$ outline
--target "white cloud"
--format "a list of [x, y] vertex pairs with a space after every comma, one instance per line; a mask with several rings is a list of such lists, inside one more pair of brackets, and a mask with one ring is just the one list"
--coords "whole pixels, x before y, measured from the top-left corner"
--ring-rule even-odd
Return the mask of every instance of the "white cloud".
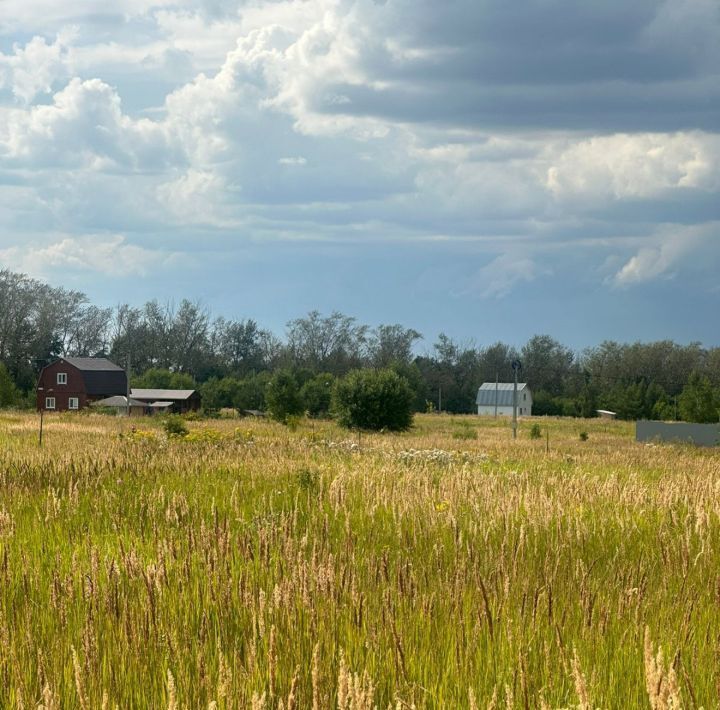
[[279, 159], [278, 162], [279, 165], [294, 166], [302, 166], [307, 164], [307, 159], [302, 156], [298, 156], [294, 157], [284, 157]]
[[180, 258], [180, 254], [148, 249], [128, 243], [123, 235], [87, 235], [79, 237], [66, 237], [46, 245], [31, 245], [0, 250], [0, 261], [17, 270], [37, 276], [46, 276], [50, 273], [63, 273], [67, 271], [92, 272], [112, 277], [133, 276], [146, 276]]
[[496, 257], [477, 272], [468, 291], [479, 295], [484, 298], [503, 298], [509, 295], [519, 284], [532, 282], [540, 276], [549, 273], [547, 269], [540, 266], [531, 258], [512, 252], [507, 252]]
[[0, 53], [0, 89], [4, 86], [10, 88], [15, 97], [28, 104], [39, 94], [50, 92], [54, 83], [59, 80], [67, 78], [72, 75], [72, 55], [70, 46], [77, 34], [76, 28], [67, 28], [59, 33], [53, 43], [48, 44], [44, 37], [34, 36], [24, 47], [14, 44], [12, 55]]
[[693, 254], [698, 253], [702, 246], [717, 239], [720, 226], [717, 222], [698, 227], [670, 226], [661, 228], [656, 235], [642, 239], [651, 243], [647, 246], [643, 246], [617, 271], [612, 280], [612, 284], [617, 287], [628, 287], [662, 278], [669, 279], [675, 276], [674, 270], [679, 267], [683, 260]]
[[631, 199], [655, 197], [671, 190], [682, 189], [696, 189], [715, 192], [720, 188], [720, 135], [697, 132], [682, 132], [671, 134], [618, 134], [610, 136], [598, 136], [572, 144], [553, 159], [547, 174], [547, 188], [558, 198], [569, 197]]
[[53, 104], [34, 106], [28, 109], [7, 110], [5, 125], [0, 125], [0, 159], [4, 158], [14, 165], [28, 165], [36, 167], [51, 165], [84, 167], [95, 170], [120, 166], [135, 168], [151, 167], [159, 170], [167, 160], [171, 151], [169, 138], [162, 125], [147, 119], [134, 120], [122, 113], [120, 97], [112, 87], [98, 79], [82, 80], [75, 78], [53, 96]]

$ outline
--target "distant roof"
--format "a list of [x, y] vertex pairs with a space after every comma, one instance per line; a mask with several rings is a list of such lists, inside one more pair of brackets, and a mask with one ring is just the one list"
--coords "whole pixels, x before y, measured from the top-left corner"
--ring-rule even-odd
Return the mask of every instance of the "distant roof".
[[172, 406], [173, 402], [167, 401], [156, 401], [149, 403], [148, 407], [149, 406], [155, 408], [166, 408]]
[[[122, 407], [127, 407], [127, 397], [120, 395], [115, 395], [117, 396], [108, 397], [91, 403], [91, 406]], [[130, 407], [143, 407], [147, 406], [146, 403], [136, 400], [130, 397]]]
[[[479, 388], [476, 400], [476, 405], [487, 406], [513, 406], [513, 397], [514, 383], [505, 383], [485, 382]], [[529, 390], [527, 383], [518, 383], [517, 387], [518, 391]]]
[[141, 389], [131, 388], [131, 396], [142, 400], [161, 401], [163, 402], [185, 400], [195, 394], [196, 390], [181, 390], [159, 389]]
[[123, 371], [123, 368], [105, 358], [81, 357], [66, 357], [61, 359], [73, 366], [82, 371]]
[[615, 416], [617, 413], [613, 411], [601, 409], [597, 409], [595, 413], [602, 414], [611, 415]]

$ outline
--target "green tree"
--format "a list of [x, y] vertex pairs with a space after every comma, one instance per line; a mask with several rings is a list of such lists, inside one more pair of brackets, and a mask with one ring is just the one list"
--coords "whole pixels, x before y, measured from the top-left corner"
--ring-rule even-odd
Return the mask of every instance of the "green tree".
[[3, 363], [0, 363], [0, 407], [5, 407], [17, 404], [19, 400], [19, 393], [7, 369]]
[[334, 389], [332, 409], [342, 426], [374, 430], [387, 429], [397, 431], [408, 429], [412, 425], [413, 392], [407, 381], [392, 370], [373, 370], [365, 369], [352, 371], [343, 379], [337, 382]]
[[307, 380], [302, 386], [300, 390], [300, 396], [305, 410], [309, 415], [314, 417], [325, 416], [329, 413], [331, 403], [332, 391], [335, 379], [333, 375], [329, 373], [322, 373]]
[[142, 376], [133, 378], [132, 382], [132, 386], [136, 388], [159, 389], [195, 389], [196, 386], [194, 378], [187, 373], [175, 372], [165, 369], [153, 368], [145, 372]]
[[288, 417], [301, 415], [304, 409], [299, 386], [296, 378], [291, 370], [285, 369], [276, 372], [268, 382], [265, 395], [268, 412], [272, 418], [283, 423], [287, 422]]
[[691, 422], [706, 423], [717, 422], [719, 418], [720, 398], [718, 391], [714, 389], [709, 379], [695, 370], [691, 375], [679, 398], [679, 411], [683, 420]]

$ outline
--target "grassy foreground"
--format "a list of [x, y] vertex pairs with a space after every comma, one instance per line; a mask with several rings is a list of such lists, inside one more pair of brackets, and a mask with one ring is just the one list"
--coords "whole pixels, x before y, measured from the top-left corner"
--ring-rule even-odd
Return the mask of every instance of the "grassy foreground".
[[[167, 440], [154, 422], [79, 415], [48, 416], [43, 449], [37, 447], [37, 415], [0, 414], [0, 708], [296, 708], [631, 707], [716, 707], [720, 672], [720, 455], [709, 450], [635, 444], [630, 424], [539, 420], [551, 441], [529, 439], [526, 421], [514, 443], [507, 425], [472, 417], [420, 416], [413, 431], [400, 435], [350, 435], [328, 424], [304, 424], [295, 432], [266, 422], [224, 421], [192, 424], [188, 440]], [[131, 424], [151, 431], [131, 434]]]

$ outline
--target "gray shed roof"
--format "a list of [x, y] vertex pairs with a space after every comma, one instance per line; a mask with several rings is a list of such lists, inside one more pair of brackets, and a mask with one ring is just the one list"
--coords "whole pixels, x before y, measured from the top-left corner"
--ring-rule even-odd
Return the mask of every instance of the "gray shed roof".
[[171, 401], [181, 401], [189, 399], [197, 390], [181, 390], [159, 389], [141, 389], [131, 388], [131, 396], [142, 400], [153, 401], [160, 401], [164, 402]]
[[[513, 397], [514, 383], [505, 383], [485, 382], [479, 388], [476, 400], [476, 404], [482, 406], [513, 406]], [[526, 383], [518, 383], [517, 387], [519, 395], [524, 390], [530, 391]]]

